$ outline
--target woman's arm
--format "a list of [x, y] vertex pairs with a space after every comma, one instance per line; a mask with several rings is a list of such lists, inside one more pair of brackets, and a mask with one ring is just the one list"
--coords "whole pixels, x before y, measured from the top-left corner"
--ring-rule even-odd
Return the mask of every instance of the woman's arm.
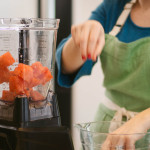
[[100, 54], [103, 48], [105, 43], [105, 39], [104, 30], [101, 24], [97, 21], [91, 20], [89, 20], [84, 23], [79, 25], [76, 25], [72, 26], [71, 31], [72, 36], [66, 43], [63, 49], [62, 54], [62, 72], [65, 74], [70, 74], [75, 72], [82, 66], [86, 59], [91, 59], [94, 61], [96, 61], [97, 56]]
[[[135, 143], [137, 140], [141, 139], [144, 135], [144, 133], [146, 133], [149, 128], [150, 130], [150, 108], [147, 109], [138, 114], [130, 120], [124, 124], [119, 128], [113, 132], [109, 134], [109, 135], [104, 143], [102, 147], [102, 149], [106, 149], [107, 147], [107, 150], [115, 148], [117, 146], [122, 146], [126, 148], [124, 149], [134, 149]], [[139, 133], [143, 133], [143, 134], [139, 134]]]

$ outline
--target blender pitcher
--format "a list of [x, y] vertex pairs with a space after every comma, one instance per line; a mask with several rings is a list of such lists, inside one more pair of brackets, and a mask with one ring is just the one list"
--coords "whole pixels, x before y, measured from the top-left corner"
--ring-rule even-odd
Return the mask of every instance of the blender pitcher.
[[61, 125], [61, 121], [58, 107], [57, 102], [56, 94], [54, 92], [54, 72], [55, 56], [57, 33], [58, 28], [59, 24], [59, 19], [29, 19], [25, 18], [15, 19], [10, 19], [0, 19], [0, 150], [34, 150], [32, 149], [40, 150], [42, 149], [47, 150], [51, 149], [60, 150], [74, 150], [73, 145], [69, 129], [66, 127]]
[[[27, 118], [31, 121], [45, 118], [49, 118], [53, 117], [53, 113], [51, 108], [52, 104], [51, 101], [54, 94], [54, 75], [55, 53], [56, 47], [57, 31], [59, 24], [59, 19], [0, 19], [0, 119], [4, 119], [12, 122], [15, 118], [15, 113], [21, 113], [17, 110], [20, 105], [27, 105], [23, 107], [30, 107], [28, 108], [21, 108], [24, 110], [19, 109], [27, 114]], [[23, 104], [17, 104], [21, 102]]]

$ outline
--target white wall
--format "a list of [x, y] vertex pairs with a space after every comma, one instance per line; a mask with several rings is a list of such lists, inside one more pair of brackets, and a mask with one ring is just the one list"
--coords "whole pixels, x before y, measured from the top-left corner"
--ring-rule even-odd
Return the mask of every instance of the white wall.
[[[73, 110], [72, 111], [72, 128], [73, 140], [75, 148], [75, 150], [79, 150], [80, 148], [80, 142], [79, 137], [78, 130], [73, 127], [75, 123], [80, 123], [93, 121], [94, 116], [96, 112], [96, 110], [102, 98], [103, 100], [104, 96], [104, 89], [102, 85], [103, 80], [103, 76], [100, 65], [100, 64], [99, 60], [98, 62], [94, 67], [92, 71], [92, 75], [90, 76], [83, 77], [77, 81], [73, 87], [73, 91], [72, 100], [73, 101], [72, 106]], [[87, 20], [90, 15], [92, 10], [93, 10], [100, 4], [102, 0], [73, 0], [73, 7], [72, 5], [73, 11], [73, 24], [77, 24]]]
[[1, 0], [0, 7], [0, 18], [22, 18], [20, 17], [29, 18], [36, 18], [37, 16], [37, 0]]

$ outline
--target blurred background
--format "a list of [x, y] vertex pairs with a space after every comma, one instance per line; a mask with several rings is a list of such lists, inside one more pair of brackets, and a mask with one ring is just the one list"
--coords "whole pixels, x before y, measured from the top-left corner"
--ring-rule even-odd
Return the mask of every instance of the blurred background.
[[[67, 37], [70, 33], [71, 25], [80, 23], [86, 21], [90, 15], [93, 10], [100, 4], [102, 0], [20, 0], [1, 0], [0, 11], [0, 18], [60, 18], [60, 25], [58, 33], [57, 45], [63, 38]], [[104, 96], [104, 90], [102, 84], [103, 79], [103, 75], [100, 68], [100, 64], [99, 59], [94, 67], [91, 76], [87, 76], [80, 79], [70, 88], [63, 88], [58, 85], [56, 80], [57, 74], [57, 68], [55, 74], [55, 91], [57, 94], [59, 107], [62, 120], [62, 124], [66, 126], [71, 129], [73, 141], [76, 150], [80, 150], [80, 144], [78, 131], [74, 128], [74, 124], [88, 122], [93, 121], [96, 110], [101, 100]]]

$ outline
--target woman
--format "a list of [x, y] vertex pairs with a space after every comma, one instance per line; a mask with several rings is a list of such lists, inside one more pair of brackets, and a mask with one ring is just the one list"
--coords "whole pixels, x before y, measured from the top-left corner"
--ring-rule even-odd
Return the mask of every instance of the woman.
[[[100, 58], [104, 75], [104, 86], [106, 89], [106, 100], [104, 100], [104, 104], [100, 104], [95, 120], [98, 121], [106, 120], [108, 121], [112, 120], [119, 121], [125, 116], [129, 121], [117, 130], [113, 131], [114, 127], [111, 123], [110, 130], [115, 134], [146, 132], [150, 127], [150, 91], [150, 43], [150, 0], [105, 0], [92, 14], [88, 21], [81, 24], [72, 26], [71, 32], [71, 36], [63, 40], [60, 44], [57, 49], [56, 57], [58, 66], [58, 83], [62, 86], [69, 87], [83, 75], [89, 75], [98, 57]], [[128, 141], [126, 137], [121, 140], [114, 139], [113, 143], [117, 144], [122, 144], [129, 148], [134, 142], [141, 137], [134, 138]], [[110, 135], [104, 145], [109, 145], [112, 140]]]

